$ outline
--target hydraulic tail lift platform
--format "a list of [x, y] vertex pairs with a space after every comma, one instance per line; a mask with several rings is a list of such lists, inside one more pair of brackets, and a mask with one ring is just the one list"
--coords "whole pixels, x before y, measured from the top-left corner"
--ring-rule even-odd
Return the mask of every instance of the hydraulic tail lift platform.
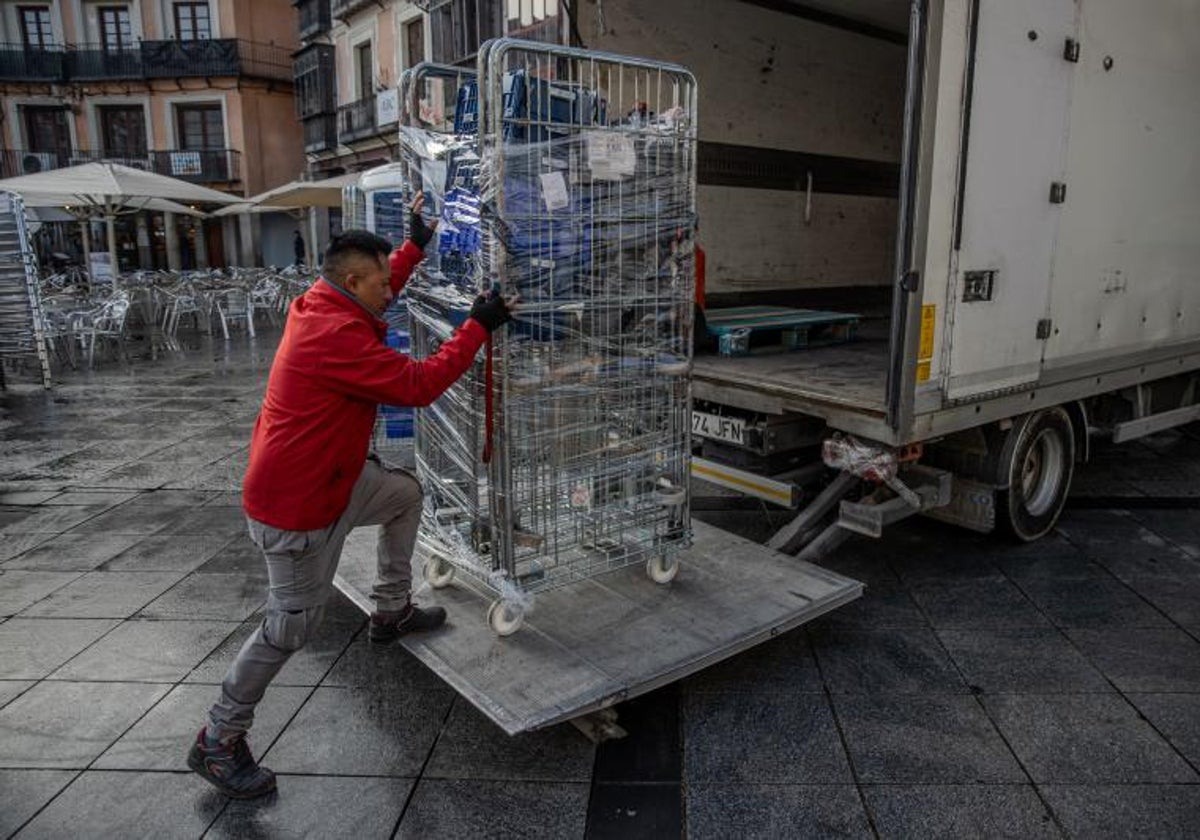
[[[688, 676], [854, 600], [862, 594], [862, 584], [693, 519], [693, 545], [682, 553], [679, 575], [668, 585], [655, 585], [640, 567], [629, 567], [539, 595], [519, 634], [499, 638], [483, 619], [482, 596], [456, 583], [436, 590], [423, 587], [418, 595], [423, 606], [438, 604], [448, 609], [447, 626], [433, 633], [403, 637], [400, 644], [510, 735], [578, 719]], [[354, 530], [347, 541], [335, 585], [361, 609], [370, 612], [369, 594], [375, 573], [375, 528]], [[418, 580], [422, 558], [414, 560], [414, 579]]]

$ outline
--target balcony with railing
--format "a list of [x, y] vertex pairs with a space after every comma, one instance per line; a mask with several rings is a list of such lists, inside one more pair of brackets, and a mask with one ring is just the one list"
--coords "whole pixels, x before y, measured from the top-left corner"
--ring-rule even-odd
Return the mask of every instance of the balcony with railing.
[[18, 149], [14, 150], [0, 150], [0, 176], [5, 178], [96, 162], [111, 162], [200, 184], [216, 184], [240, 181], [240, 151], [230, 149], [149, 151], [142, 154], [80, 150], [65, 152], [39, 152]]
[[65, 55], [65, 79], [84, 81], [94, 81], [110, 79], [131, 79], [143, 77], [142, 51], [137, 45], [122, 49], [111, 49], [99, 44], [78, 44], [67, 49]]
[[113, 49], [100, 44], [79, 44], [45, 50], [32, 50], [20, 45], [0, 45], [0, 81], [45, 81], [49, 82], [198, 77], [241, 76], [287, 81], [292, 79], [291, 51], [286, 47], [237, 39], [205, 39], [190, 41], [166, 40], [143, 41], [122, 49]]
[[340, 106], [337, 112], [337, 129], [339, 142], [347, 144], [376, 136], [378, 132], [376, 121], [376, 96], [371, 96]]
[[46, 152], [18, 149], [5, 149], [0, 151], [0, 178], [6, 178], [30, 174], [34, 174], [64, 167], [69, 165], [70, 153], [62, 152]]
[[302, 40], [312, 38], [329, 31], [332, 26], [331, 0], [296, 0], [293, 4], [297, 9], [299, 18], [299, 36]]
[[231, 149], [207, 149], [203, 150], [164, 150], [150, 152], [150, 161], [154, 172], [194, 183], [209, 184], [232, 182], [241, 180], [240, 165], [241, 152]]
[[323, 114], [332, 114], [336, 112], [336, 72], [335, 49], [333, 45], [312, 44], [296, 53], [294, 64], [294, 87], [298, 116], [303, 119]]
[[24, 44], [2, 43], [0, 47], [0, 79], [8, 81], [39, 82], [55, 82], [64, 79], [64, 49], [60, 46], [54, 45], [36, 50], [27, 49]]
[[337, 119], [334, 114], [324, 114], [307, 118], [302, 121], [304, 137], [305, 150], [306, 154], [315, 154], [335, 149], [338, 145], [338, 130]]
[[332, 0], [331, 9], [331, 14], [334, 19], [343, 19], [361, 10], [370, 6], [377, 5], [377, 0]]

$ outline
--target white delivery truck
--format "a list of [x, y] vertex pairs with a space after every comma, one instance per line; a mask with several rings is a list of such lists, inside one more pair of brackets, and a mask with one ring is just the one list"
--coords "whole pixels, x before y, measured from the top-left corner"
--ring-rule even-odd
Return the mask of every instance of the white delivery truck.
[[[702, 442], [695, 475], [801, 511], [771, 544], [817, 557], [848, 531], [877, 535], [885, 523], [918, 509], [984, 531], [997, 527], [1028, 541], [1050, 531], [1067, 495], [1074, 463], [1086, 458], [1093, 434], [1121, 442], [1200, 418], [1200, 96], [1200, 6], [1187, 0], [837, 0], [789, 3], [766, 0], [706, 4], [702, 16], [685, 0], [578, 3], [577, 27], [587, 46], [678, 61], [695, 71], [701, 90], [700, 240], [708, 250], [708, 305], [768, 303], [862, 314], [855, 343], [774, 354], [698, 355], [694, 364], [695, 432]], [[800, 492], [821, 445], [836, 435], [824, 459], [844, 472], [814, 500]], [[837, 502], [864, 491], [855, 471], [882, 488], [857, 502]], [[840, 520], [822, 528], [826, 513]]]
[[[1190, 0], [746, 0], [699, 4], [685, 0], [583, 0], [571, 3], [570, 32], [588, 48], [678, 62], [695, 72], [700, 90], [699, 206], [710, 316], [724, 305], [773, 304], [859, 314], [857, 341], [790, 352], [695, 356], [693, 428], [702, 450], [693, 471], [704, 478], [798, 509], [798, 517], [763, 547], [696, 521], [693, 548], [669, 587], [653, 586], [639, 574], [618, 572], [540, 596], [521, 633], [499, 640], [479, 617], [479, 597], [455, 585], [420, 595], [451, 610], [449, 629], [402, 644], [511, 734], [594, 713], [726, 658], [854, 599], [862, 585], [807, 563], [851, 531], [877, 535], [887, 522], [920, 510], [984, 530], [999, 525], [1027, 540], [1051, 529], [1091, 435], [1103, 434], [1118, 442], [1200, 417], [1200, 163], [1195, 138], [1200, 136], [1200, 6]], [[373, 537], [351, 535], [338, 586], [366, 610], [374, 568]]]

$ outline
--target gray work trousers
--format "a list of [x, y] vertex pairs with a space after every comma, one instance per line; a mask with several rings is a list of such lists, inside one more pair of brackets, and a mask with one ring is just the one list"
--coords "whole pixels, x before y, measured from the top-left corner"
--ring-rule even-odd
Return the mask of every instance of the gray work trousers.
[[379, 612], [403, 610], [409, 599], [412, 577], [411, 562], [422, 508], [422, 493], [418, 481], [406, 471], [389, 469], [369, 459], [354, 487], [349, 504], [338, 520], [325, 528], [309, 531], [284, 531], [247, 518], [250, 537], [263, 552], [268, 570], [269, 591], [263, 620], [242, 647], [223, 680], [220, 700], [209, 710], [208, 733], [225, 741], [250, 728], [255, 710], [268, 685], [292, 655], [308, 641], [322, 619], [346, 536], [355, 526], [380, 525], [377, 547], [377, 578], [370, 596]]

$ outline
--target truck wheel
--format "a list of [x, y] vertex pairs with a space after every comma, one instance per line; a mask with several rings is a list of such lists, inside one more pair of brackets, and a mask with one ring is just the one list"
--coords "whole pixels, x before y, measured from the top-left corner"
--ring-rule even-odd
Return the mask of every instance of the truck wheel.
[[1003, 474], [1008, 489], [997, 492], [997, 522], [1001, 529], [1021, 541], [1030, 542], [1043, 536], [1053, 528], [1065, 503], [1071, 482], [1075, 457], [1075, 440], [1070, 419], [1064, 408], [1055, 407], [1031, 414], [1013, 429], [1014, 441], [1007, 451]]

